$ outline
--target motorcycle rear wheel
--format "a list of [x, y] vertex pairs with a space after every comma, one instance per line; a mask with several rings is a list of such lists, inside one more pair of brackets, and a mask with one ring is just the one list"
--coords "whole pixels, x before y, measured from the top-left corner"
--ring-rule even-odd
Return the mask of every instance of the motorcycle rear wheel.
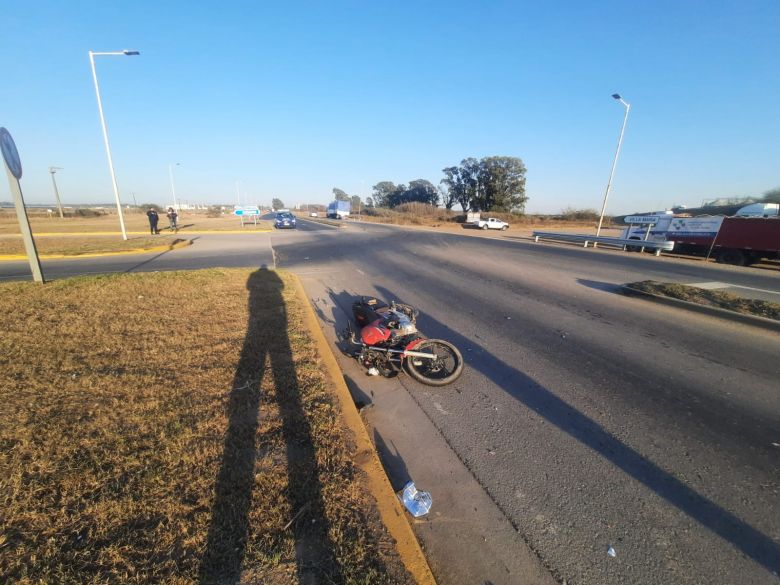
[[428, 339], [415, 346], [412, 350], [427, 353], [433, 353], [437, 357], [433, 359], [409, 356], [405, 361], [407, 372], [416, 380], [424, 384], [432, 386], [443, 386], [451, 383], [458, 379], [462, 373], [464, 364], [462, 355], [456, 347], [447, 341], [435, 339]]

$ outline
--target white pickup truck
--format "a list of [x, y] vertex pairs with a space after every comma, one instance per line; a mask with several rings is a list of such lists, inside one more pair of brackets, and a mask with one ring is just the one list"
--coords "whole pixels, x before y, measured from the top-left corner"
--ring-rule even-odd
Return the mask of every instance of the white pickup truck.
[[509, 224], [505, 222], [495, 218], [490, 218], [486, 219], [480, 219], [475, 221], [474, 224], [477, 228], [484, 230], [491, 229], [506, 230], [509, 226]]

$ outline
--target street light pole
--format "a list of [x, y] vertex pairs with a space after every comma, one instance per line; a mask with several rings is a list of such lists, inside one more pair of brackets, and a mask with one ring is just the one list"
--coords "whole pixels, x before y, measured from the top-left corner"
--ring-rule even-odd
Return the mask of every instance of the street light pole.
[[613, 99], [619, 101], [625, 108], [625, 112], [616, 151], [607, 185], [600, 217], [596, 236], [599, 236], [602, 225], [605, 212], [615, 170], [622, 144], [625, 129], [630, 108], [630, 104], [624, 101], [618, 93], [612, 95]]
[[97, 52], [89, 51], [89, 55], [91, 67], [103, 133], [115, 198], [122, 236], [124, 240], [128, 239], [125, 227], [117, 183], [115, 175], [106, 123], [105, 121], [94, 60], [94, 56], [107, 55], [140, 55], [138, 51], [125, 50], [116, 52]]
[[56, 201], [59, 213], [60, 219], [64, 218], [64, 215], [62, 206], [58, 191], [58, 189], [55, 178], [55, 174], [57, 170], [61, 170], [61, 167], [56, 167], [52, 166], [48, 168], [51, 175], [54, 191]]
[[[174, 210], [175, 208], [178, 212], [177, 203], [175, 189], [173, 171], [173, 163], [169, 163], [169, 173], [171, 185], [172, 194], [173, 198]], [[181, 163], [175, 163], [177, 167]]]

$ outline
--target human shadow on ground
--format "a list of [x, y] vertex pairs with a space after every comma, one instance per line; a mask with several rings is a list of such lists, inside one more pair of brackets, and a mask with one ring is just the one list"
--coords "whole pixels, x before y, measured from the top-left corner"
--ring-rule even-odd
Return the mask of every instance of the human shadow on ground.
[[[539, 384], [516, 368], [494, 356], [489, 347], [483, 346], [422, 312], [418, 319], [419, 329], [431, 337], [439, 337], [451, 342], [462, 350], [471, 349], [467, 356], [466, 367], [478, 371], [498, 387], [555, 426], [614, 465], [684, 513], [728, 542], [737, 549], [770, 571], [780, 573], [780, 545], [771, 538], [699, 493], [621, 441], [596, 422]], [[380, 297], [386, 301], [403, 299], [388, 289], [374, 285]], [[331, 295], [335, 303], [343, 308], [344, 300], [353, 296], [343, 292]]]
[[[175, 250], [170, 249], [161, 252], [141, 262], [126, 269], [124, 272], [128, 273], [137, 271], [144, 266], [156, 260], [169, 253]], [[196, 236], [190, 239], [193, 243], [200, 238], [200, 236]]]
[[[274, 400], [278, 406], [287, 458], [288, 482], [287, 497], [292, 516], [304, 509], [303, 520], [294, 525], [298, 579], [301, 583], [324, 582], [339, 583], [343, 581], [330, 536], [328, 521], [325, 515], [317, 462], [309, 424], [302, 406], [293, 358], [287, 331], [288, 322], [282, 295], [283, 283], [275, 272], [263, 268], [252, 273], [247, 282], [249, 314], [245, 338], [234, 376], [227, 406], [228, 426], [225, 435], [222, 459], [216, 480], [211, 519], [206, 544], [199, 571], [199, 583], [204, 584], [239, 584], [249, 535], [249, 520], [255, 482], [256, 440], [261, 402]], [[274, 380], [274, 393], [272, 397], [262, 395], [261, 384], [267, 374]]]
[[391, 440], [389, 446], [382, 437], [378, 430], [374, 428], [374, 442], [384, 468], [395, 492], [402, 490], [411, 479], [408, 469], [406, 465], [392, 441]]

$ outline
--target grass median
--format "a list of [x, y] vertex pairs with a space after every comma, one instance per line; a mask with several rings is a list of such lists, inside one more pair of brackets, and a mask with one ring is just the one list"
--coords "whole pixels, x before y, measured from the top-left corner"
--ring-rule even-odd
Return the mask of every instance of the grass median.
[[652, 294], [676, 299], [744, 314], [762, 317], [776, 320], [780, 320], [780, 304], [762, 300], [744, 298], [729, 292], [705, 289], [693, 286], [674, 283], [667, 283], [652, 281], [642, 281], [627, 284], [626, 286], [632, 289]]
[[[84, 233], [107, 232], [120, 234], [118, 216], [114, 213], [106, 212], [93, 216], [74, 216], [61, 218], [44, 214], [37, 210], [27, 210], [33, 234], [44, 233]], [[253, 221], [245, 219], [243, 227], [239, 217], [229, 214], [212, 217], [201, 211], [187, 211], [179, 215], [179, 234], [202, 231], [241, 231], [247, 233], [272, 230], [272, 221], [258, 219], [256, 226]], [[150, 229], [144, 210], [129, 210], [123, 215], [127, 231], [148, 234]], [[11, 210], [0, 210], [0, 234], [20, 234], [19, 225], [15, 213]], [[168, 229], [168, 222], [163, 212], [160, 218], [159, 229], [165, 233]]]
[[[184, 239], [172, 234], [162, 234], [157, 236], [128, 236], [128, 240], [123, 240], [119, 237], [93, 236], [40, 237], [35, 239], [36, 249], [40, 255], [53, 255], [76, 256], [90, 254], [112, 253], [154, 249], [161, 247], [184, 243]], [[4, 237], [0, 239], [0, 255], [15, 255], [26, 254], [22, 238]]]
[[5, 583], [312, 583], [410, 583], [361, 476], [352, 462], [352, 443], [332, 401], [288, 274], [265, 270], [207, 270], [67, 279], [43, 285], [20, 283], [0, 285], [3, 335], [0, 339], [0, 490], [3, 500], [0, 541], [0, 575]]

